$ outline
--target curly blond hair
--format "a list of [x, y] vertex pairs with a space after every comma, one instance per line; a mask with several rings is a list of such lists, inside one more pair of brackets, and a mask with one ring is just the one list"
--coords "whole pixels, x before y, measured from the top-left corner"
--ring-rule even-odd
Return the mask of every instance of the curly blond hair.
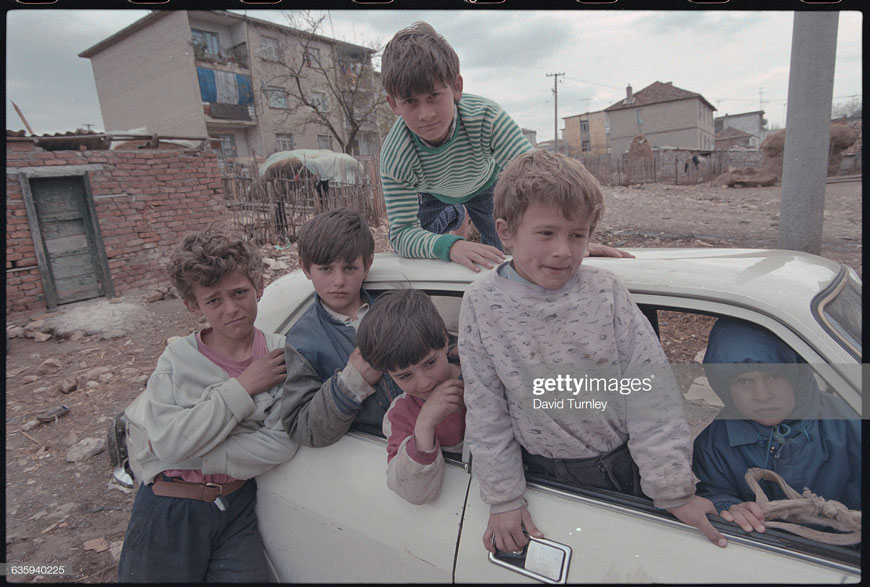
[[167, 267], [171, 283], [184, 301], [196, 305], [194, 286], [211, 287], [218, 283], [224, 276], [238, 271], [246, 275], [254, 286], [258, 287], [262, 284], [263, 272], [263, 264], [259, 252], [250, 242], [220, 226], [213, 225], [202, 231], [186, 236], [174, 251]]

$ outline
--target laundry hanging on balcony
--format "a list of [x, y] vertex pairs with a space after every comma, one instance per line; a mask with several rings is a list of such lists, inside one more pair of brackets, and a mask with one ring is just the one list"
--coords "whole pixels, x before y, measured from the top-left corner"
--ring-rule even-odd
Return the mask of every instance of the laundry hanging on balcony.
[[254, 103], [250, 76], [229, 72], [197, 67], [197, 72], [202, 102], [249, 105]]

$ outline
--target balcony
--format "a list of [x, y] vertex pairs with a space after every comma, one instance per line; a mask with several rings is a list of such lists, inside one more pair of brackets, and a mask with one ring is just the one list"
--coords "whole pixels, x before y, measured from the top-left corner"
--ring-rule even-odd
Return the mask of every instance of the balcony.
[[204, 45], [194, 42], [194, 57], [196, 61], [211, 64], [227, 66], [235, 66], [240, 69], [249, 69], [249, 63], [246, 43], [241, 43], [229, 48], [222, 47], [216, 52], [210, 50]]
[[206, 118], [206, 122], [209, 128], [249, 127], [257, 125], [257, 120], [255, 110], [253, 105], [232, 104], [225, 104], [214, 102], [203, 102], [203, 111]]

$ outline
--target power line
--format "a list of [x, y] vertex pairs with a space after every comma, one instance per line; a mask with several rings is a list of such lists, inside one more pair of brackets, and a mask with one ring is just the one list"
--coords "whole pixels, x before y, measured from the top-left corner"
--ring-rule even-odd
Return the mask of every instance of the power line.
[[620, 90], [624, 88], [622, 88], [585, 80], [583, 80], [576, 78], [565, 76], [565, 79], [568, 80], [584, 83], [592, 85], [595, 85], [608, 88]]

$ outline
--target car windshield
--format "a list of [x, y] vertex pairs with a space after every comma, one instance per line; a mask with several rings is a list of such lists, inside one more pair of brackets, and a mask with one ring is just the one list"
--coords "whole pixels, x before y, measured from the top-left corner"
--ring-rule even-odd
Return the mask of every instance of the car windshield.
[[862, 284], [849, 272], [844, 278], [842, 286], [835, 288], [833, 297], [825, 296], [819, 300], [819, 310], [824, 324], [829, 327], [842, 346], [860, 360], [862, 352], [861, 336], [862, 330]]

